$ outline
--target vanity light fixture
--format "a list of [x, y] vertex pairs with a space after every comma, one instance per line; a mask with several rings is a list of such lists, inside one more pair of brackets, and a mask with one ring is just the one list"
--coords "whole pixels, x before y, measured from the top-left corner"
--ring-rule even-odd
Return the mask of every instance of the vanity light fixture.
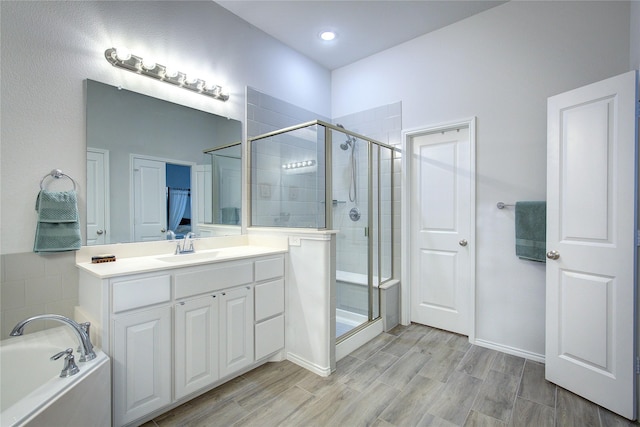
[[285, 164], [282, 164], [282, 169], [287, 170], [297, 169], [314, 166], [315, 164], [315, 160], [304, 160], [306, 161], [293, 162]]
[[159, 80], [222, 101], [228, 101], [229, 95], [224, 93], [221, 86], [209, 83], [199, 78], [188, 76], [185, 72], [178, 71], [157, 63], [153, 59], [147, 58], [147, 59], [131, 54], [127, 49], [121, 48], [110, 48], [105, 51], [105, 57], [109, 63], [116, 67]]

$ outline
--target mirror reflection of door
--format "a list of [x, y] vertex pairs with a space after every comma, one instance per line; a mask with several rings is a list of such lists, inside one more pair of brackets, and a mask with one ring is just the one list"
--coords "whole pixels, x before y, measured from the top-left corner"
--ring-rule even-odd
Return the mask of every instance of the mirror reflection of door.
[[134, 241], [152, 241], [164, 239], [167, 229], [166, 176], [166, 162], [139, 157], [133, 157], [133, 217], [132, 219]]
[[161, 160], [139, 156], [134, 156], [132, 160], [133, 172], [133, 236], [136, 241], [148, 241], [161, 240], [167, 238], [167, 231], [170, 230], [174, 232], [177, 238], [181, 238], [189, 232], [195, 230], [192, 226], [193, 215], [191, 193], [191, 166], [171, 163]]
[[111, 243], [108, 232], [110, 231], [109, 198], [109, 150], [89, 148], [87, 150], [87, 225], [87, 245], [93, 245]]

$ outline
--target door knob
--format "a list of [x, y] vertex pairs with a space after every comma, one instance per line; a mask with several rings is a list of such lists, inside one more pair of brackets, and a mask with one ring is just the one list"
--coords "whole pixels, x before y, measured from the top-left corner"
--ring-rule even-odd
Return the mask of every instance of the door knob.
[[160, 231], [163, 233], [166, 232], [166, 228], [162, 228]]
[[102, 230], [98, 230], [97, 229], [96, 234], [101, 235], [105, 232]]
[[546, 257], [553, 260], [557, 260], [560, 256], [559, 252], [554, 250], [547, 252]]
[[468, 242], [466, 239], [463, 239], [459, 241], [459, 245], [463, 247], [467, 246]]

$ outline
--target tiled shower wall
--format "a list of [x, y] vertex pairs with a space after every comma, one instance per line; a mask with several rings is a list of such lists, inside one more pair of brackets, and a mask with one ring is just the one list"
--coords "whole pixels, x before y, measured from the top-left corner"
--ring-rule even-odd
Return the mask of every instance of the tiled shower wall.
[[[285, 135], [255, 142], [256, 154], [259, 158], [258, 167], [252, 180], [252, 191], [255, 205], [252, 214], [252, 225], [283, 227], [295, 227], [318, 228], [319, 212], [317, 205], [319, 186], [324, 180], [324, 166], [318, 153], [318, 136], [314, 127], [302, 129]], [[247, 88], [247, 139], [287, 127], [315, 120], [329, 121], [326, 118], [251, 88]], [[316, 159], [316, 165], [307, 173], [294, 173], [282, 170], [281, 165], [288, 162]]]
[[[363, 215], [359, 221], [351, 221], [348, 215], [351, 208], [356, 207], [366, 212], [367, 174], [366, 149], [356, 150], [358, 159], [358, 202], [350, 202], [349, 195], [350, 167], [348, 153], [334, 148], [333, 160], [334, 168], [333, 185], [335, 198], [346, 203], [339, 203], [334, 212], [334, 225], [342, 231], [337, 237], [337, 270], [366, 274], [367, 258], [367, 241], [364, 237], [364, 225], [368, 219]], [[393, 146], [401, 147], [402, 117], [401, 101], [391, 104], [333, 119], [333, 123], [339, 123], [349, 130]], [[393, 191], [380, 191], [383, 204], [392, 201], [393, 215], [391, 219], [383, 216], [382, 224], [391, 222], [394, 231], [393, 254], [394, 277], [400, 278], [400, 201], [401, 157], [397, 152], [393, 161]], [[387, 164], [381, 170], [382, 183], [388, 182], [385, 178], [392, 172], [386, 168]], [[391, 254], [383, 249], [382, 254], [383, 265], [389, 265], [388, 258]], [[390, 230], [383, 230], [388, 241]], [[383, 270], [383, 278], [391, 273]]]
[[[0, 256], [1, 266], [1, 296], [0, 301], [1, 323], [1, 339], [7, 338], [14, 325], [19, 321], [34, 315], [49, 313], [59, 314], [73, 318], [74, 306], [78, 304], [78, 273], [75, 263], [75, 252], [71, 252], [41, 255], [30, 253], [5, 254]], [[57, 322], [32, 322], [25, 331], [30, 332], [43, 329], [46, 327], [59, 326]]]

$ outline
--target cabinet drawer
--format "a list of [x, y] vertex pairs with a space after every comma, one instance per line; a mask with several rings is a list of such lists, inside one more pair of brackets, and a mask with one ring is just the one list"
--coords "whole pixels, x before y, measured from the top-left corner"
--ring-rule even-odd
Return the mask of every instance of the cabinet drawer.
[[255, 261], [255, 279], [257, 282], [274, 278], [281, 277], [284, 275], [284, 257], [280, 256], [280, 257], [262, 260]]
[[112, 283], [113, 308], [113, 313], [116, 313], [132, 309], [170, 301], [171, 297], [171, 283], [170, 274], [116, 281]]
[[253, 282], [253, 266], [251, 262], [207, 268], [201, 270], [184, 272], [175, 274], [175, 298], [178, 299], [204, 293], [246, 284]]
[[278, 280], [261, 284], [255, 286], [255, 318], [257, 322], [262, 320], [284, 312], [284, 279]]
[[277, 351], [284, 348], [285, 335], [284, 328], [284, 315], [278, 316], [255, 325], [255, 357], [256, 361]]

